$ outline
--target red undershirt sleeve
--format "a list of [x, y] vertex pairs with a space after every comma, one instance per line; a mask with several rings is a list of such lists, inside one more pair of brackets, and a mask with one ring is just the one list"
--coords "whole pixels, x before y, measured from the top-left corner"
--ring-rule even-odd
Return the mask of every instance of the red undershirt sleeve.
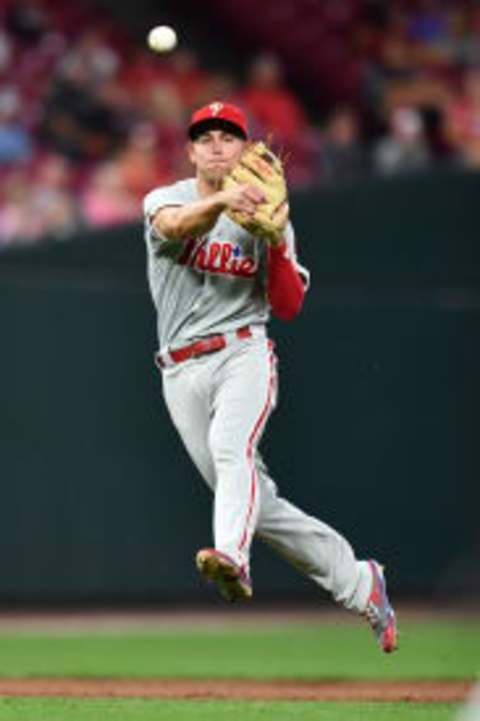
[[268, 245], [268, 269], [267, 296], [274, 315], [283, 320], [293, 319], [299, 312], [302, 306], [305, 293], [305, 286], [292, 260], [287, 256], [287, 243], [283, 242], [277, 246]]

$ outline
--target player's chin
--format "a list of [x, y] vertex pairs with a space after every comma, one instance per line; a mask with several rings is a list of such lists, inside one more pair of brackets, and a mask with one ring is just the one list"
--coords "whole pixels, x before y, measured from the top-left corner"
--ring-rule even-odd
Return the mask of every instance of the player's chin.
[[214, 166], [208, 169], [206, 173], [206, 178], [209, 183], [216, 185], [221, 185], [225, 177], [228, 175], [229, 169], [227, 166], [221, 165], [223, 166]]

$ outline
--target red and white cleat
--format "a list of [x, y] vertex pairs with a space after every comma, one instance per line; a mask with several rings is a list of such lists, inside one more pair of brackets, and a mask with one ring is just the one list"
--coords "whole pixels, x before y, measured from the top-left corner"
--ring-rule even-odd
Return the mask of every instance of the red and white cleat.
[[221, 594], [227, 601], [232, 602], [239, 600], [244, 600], [252, 598], [252, 585], [250, 580], [246, 573], [227, 555], [213, 548], [206, 548], [198, 551], [196, 555], [196, 565], [198, 570], [207, 581], [214, 582], [217, 586]]
[[380, 646], [385, 653], [390, 653], [394, 651], [398, 648], [396, 617], [387, 595], [384, 575], [382, 567], [374, 560], [368, 560], [372, 575], [372, 589], [368, 599], [366, 608], [363, 614], [370, 625], [375, 635]]

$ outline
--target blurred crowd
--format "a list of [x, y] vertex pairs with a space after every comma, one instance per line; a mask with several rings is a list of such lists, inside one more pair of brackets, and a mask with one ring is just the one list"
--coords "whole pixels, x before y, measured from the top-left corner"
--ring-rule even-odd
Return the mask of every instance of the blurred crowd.
[[[234, 73], [206, 71], [192, 51], [181, 47], [168, 56], [157, 56], [135, 41], [104, 12], [87, 3], [65, 4], [57, 0], [0, 0], [0, 248], [50, 238], [67, 239], [81, 228], [125, 222], [141, 217], [141, 197], [155, 185], [171, 182], [190, 173], [185, 154], [185, 127], [192, 109], [211, 101], [225, 98], [243, 105], [250, 116], [253, 137], [272, 136], [274, 145], [285, 154], [290, 185], [294, 188], [359, 181], [367, 176], [420, 172], [435, 166], [480, 167], [480, 3], [466, 0], [399, 0], [355, 3], [355, 18], [339, 37], [356, 57], [355, 83], [349, 82], [349, 92], [307, 111], [286, 77], [280, 56], [270, 53], [253, 57], [241, 80]], [[340, 88], [343, 68], [336, 67]], [[337, 11], [349, 2], [336, 0]]]

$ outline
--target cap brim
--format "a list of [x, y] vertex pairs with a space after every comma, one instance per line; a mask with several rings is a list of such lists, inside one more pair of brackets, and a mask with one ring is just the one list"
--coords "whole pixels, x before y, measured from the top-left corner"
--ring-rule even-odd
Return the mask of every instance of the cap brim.
[[243, 140], [247, 140], [247, 135], [244, 129], [238, 125], [228, 120], [221, 118], [208, 118], [191, 125], [188, 131], [188, 136], [193, 142], [202, 134], [210, 130], [223, 130]]

